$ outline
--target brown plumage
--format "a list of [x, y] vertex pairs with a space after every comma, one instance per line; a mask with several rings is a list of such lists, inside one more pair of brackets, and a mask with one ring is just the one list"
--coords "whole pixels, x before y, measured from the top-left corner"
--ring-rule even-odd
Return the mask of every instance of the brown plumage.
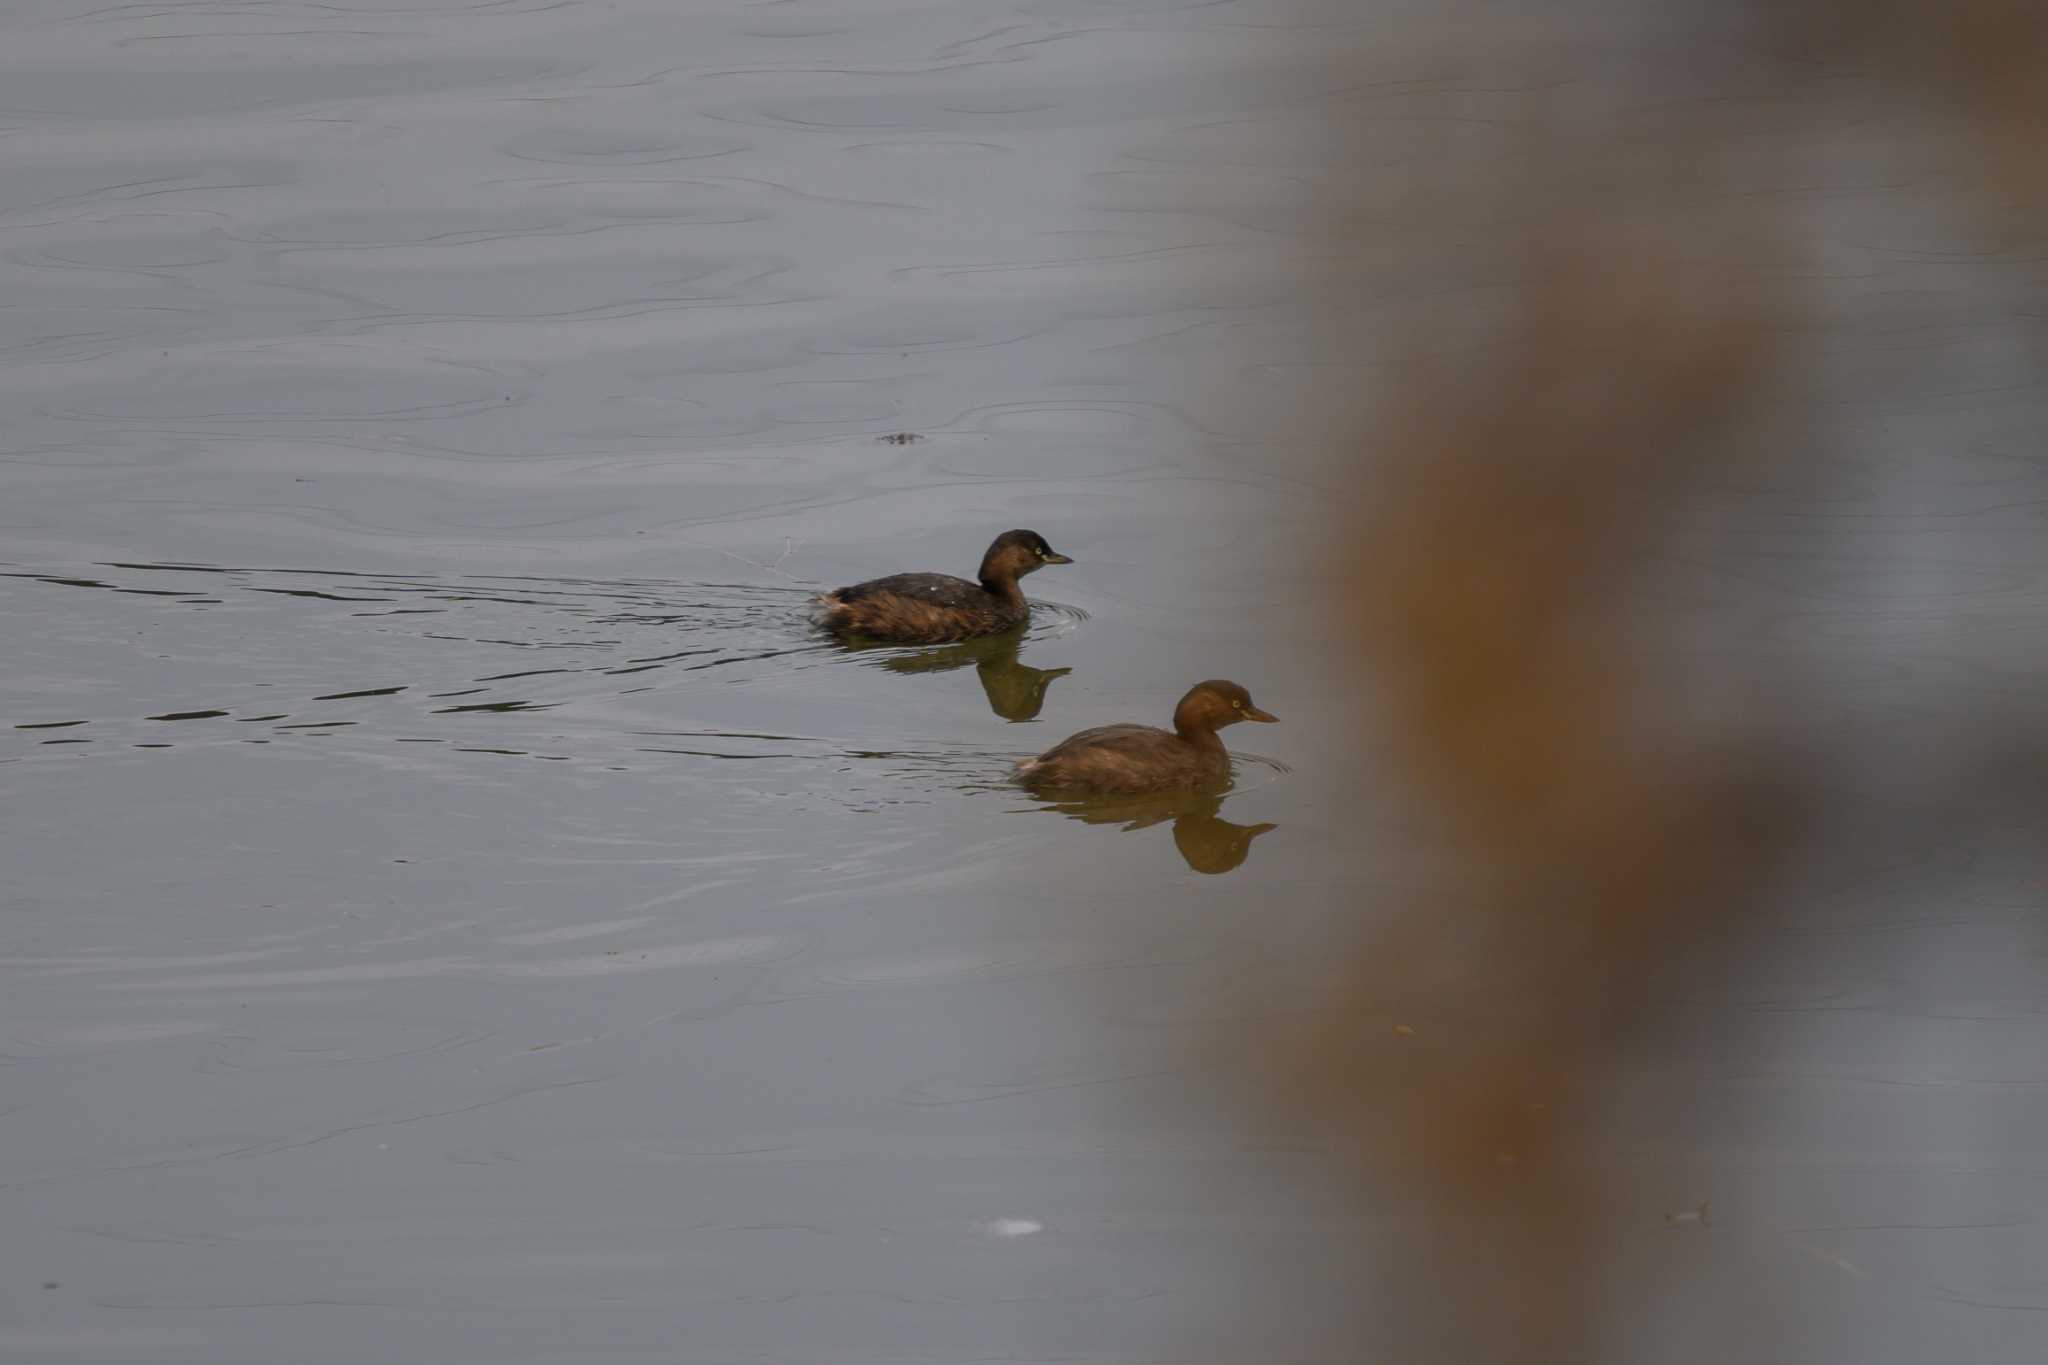
[[992, 543], [981, 564], [976, 583], [943, 574], [911, 573], [894, 575], [836, 589], [819, 597], [822, 624], [836, 633], [874, 640], [913, 643], [940, 643], [999, 633], [1025, 624], [1030, 608], [1017, 580], [1045, 565], [1073, 563], [1069, 557], [1055, 552], [1039, 533], [1021, 529], [1005, 532]]
[[1135, 724], [1112, 725], [1079, 732], [1037, 757], [1019, 763], [1016, 777], [1032, 788], [1128, 793], [1196, 786], [1225, 779], [1230, 772], [1230, 758], [1216, 731], [1241, 720], [1275, 723], [1278, 718], [1257, 708], [1244, 687], [1224, 679], [1198, 683], [1176, 705], [1173, 731]]

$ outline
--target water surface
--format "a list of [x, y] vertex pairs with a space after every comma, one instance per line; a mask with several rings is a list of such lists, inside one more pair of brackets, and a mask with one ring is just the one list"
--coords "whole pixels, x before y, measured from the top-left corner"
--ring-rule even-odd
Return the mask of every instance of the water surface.
[[[110, 9], [60, 1], [14, 15], [0, 63], [1, 628], [14, 643], [0, 688], [0, 785], [9, 799], [0, 1118], [0, 1354], [27, 1359], [206, 1361], [922, 1360], [1157, 1355], [1201, 1336], [1190, 1305], [1233, 1283], [1228, 1239], [1186, 1231], [1276, 1217], [1252, 1196], [1198, 1198], [1188, 1173], [1261, 1168], [1231, 1135], [1150, 1113], [1182, 1060], [1175, 998], [1257, 972], [1272, 926], [1245, 920], [1228, 885], [1325, 876], [1286, 729], [1261, 733], [1239, 789], [1213, 808], [1131, 831], [1070, 821], [1004, 784], [1008, 764], [1087, 724], [1164, 718], [1189, 682], [1232, 673], [1305, 713], [1307, 681], [1272, 653], [1293, 603], [1272, 575], [1310, 499], [1279, 470], [1247, 469], [1172, 352], [1273, 296], [1275, 285], [1202, 286], [1189, 253], [1256, 249], [1262, 234], [1131, 201], [1116, 176], [1295, 98], [1228, 76], [1243, 61], [1198, 13], [1016, 5], [461, 5]], [[1040, 528], [1081, 561], [1029, 582], [1042, 607], [1021, 638], [938, 649], [842, 649], [812, 631], [804, 603], [817, 588], [907, 568], [965, 573], [1009, 526]], [[1130, 987], [1114, 1018], [1093, 991], [1111, 977]], [[1277, 823], [1246, 858], [1231, 830]]]
[[[1326, 680], [1321, 607], [1347, 589], [1304, 553], [1328, 501], [1313, 401], [1425, 326], [1454, 345], [1492, 306], [1486, 270], [1416, 279], [1399, 220], [1332, 244], [1324, 113], [1333, 100], [1372, 102], [1382, 165], [1483, 165], [1511, 97], [1478, 76], [1418, 85], [1332, 60], [1334, 40], [1380, 22], [1267, 0], [793, 0], [787, 4], [357, 2], [312, 7], [36, 3], [0, 21], [0, 790], [9, 802], [0, 911], [0, 1356], [221, 1365], [356, 1362], [1350, 1361], [1362, 1313], [1399, 1317], [1400, 1226], [1338, 1199], [1307, 1138], [1214, 1102], [1229, 1087], [1198, 1059], [1205, 1032], [1313, 1007], [1274, 988], [1310, 979], [1358, 915], [1418, 888], [1381, 851], [1427, 847], [1427, 831], [1386, 815], [1372, 755], [1338, 745], [1368, 677]], [[2035, 863], [1990, 835], [1960, 842], [1845, 782], [1840, 806], [1863, 845], [1896, 851], [1883, 878], [1820, 873], [1779, 954], [1781, 975], [1738, 1002], [1747, 1031], [1646, 1039], [1644, 1070], [1683, 1060], [1713, 1081], [1687, 1126], [1644, 1114], [1618, 1159], [1644, 1191], [1621, 1229], [1646, 1276], [1722, 1297], [1644, 1293], [1619, 1329], [1633, 1359], [1841, 1358], [1858, 1364], [2043, 1357]], [[1944, 612], [1970, 607], [2007, 637], [2038, 622], [2038, 385], [2019, 347], [1991, 347], [1908, 379], [1869, 411], [1808, 519], [1743, 519], [1743, 487], [1667, 608], [1725, 645], [1818, 641], [1842, 685], [1830, 721], [1877, 755], [1889, 721], [2031, 686], [1947, 638]], [[1078, 728], [1163, 722], [1194, 681], [1231, 677], [1286, 718], [1250, 734], [1230, 792], [1129, 802], [1040, 802], [1006, 785], [1012, 761]], [[803, 605], [818, 588], [905, 569], [966, 573], [1004, 529], [1031, 527], [1078, 561], [1031, 578], [1035, 624], [1016, 640], [846, 651], [811, 630]], [[1997, 281], [1872, 204], [1911, 181], [1830, 193], [1827, 261], [1857, 300], [1922, 289], [1979, 297]], [[1823, 1325], [1791, 1346], [1713, 1350], [1758, 1282], [1786, 1285]], [[1305, 287], [1338, 259], [1372, 279], [1369, 316], [1319, 316]], [[1882, 344], [1826, 352], [1814, 364], [1907, 372]], [[1859, 596], [1871, 563], [1908, 554], [1890, 597]], [[1958, 436], [1955, 393], [2000, 392]]]

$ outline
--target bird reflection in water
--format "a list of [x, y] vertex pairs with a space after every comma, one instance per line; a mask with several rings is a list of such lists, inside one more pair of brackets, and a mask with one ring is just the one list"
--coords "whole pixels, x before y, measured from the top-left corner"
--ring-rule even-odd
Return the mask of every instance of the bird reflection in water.
[[[897, 649], [874, 661], [878, 666], [900, 673], [946, 672], [972, 665], [976, 669], [992, 712], [1008, 722], [1027, 722], [1038, 718], [1051, 683], [1072, 671], [1069, 667], [1042, 669], [1023, 664], [1019, 657], [1024, 633], [1015, 631], [935, 648], [904, 651]], [[873, 645], [849, 643], [848, 648], [857, 650], [879, 648]]]
[[1090, 824], [1116, 824], [1127, 830], [1146, 829], [1168, 820], [1173, 822], [1173, 840], [1181, 856], [1192, 870], [1209, 876], [1231, 872], [1245, 862], [1257, 837], [1278, 827], [1274, 823], [1240, 824], [1221, 818], [1220, 812], [1228, 783], [1220, 785], [1140, 794], [1074, 794], [1040, 800], [1041, 807]]

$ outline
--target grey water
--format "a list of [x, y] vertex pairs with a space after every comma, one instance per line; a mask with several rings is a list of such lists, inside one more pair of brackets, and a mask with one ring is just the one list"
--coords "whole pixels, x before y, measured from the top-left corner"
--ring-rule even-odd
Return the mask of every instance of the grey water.
[[[1310, 409], [1333, 369], [1304, 290], [1322, 268], [1321, 107], [1360, 81], [1328, 58], [1331, 23], [1272, 0], [788, 0], [784, 3], [349, 0], [312, 6], [24, 0], [0, 16], [0, 785], [7, 807], [0, 955], [0, 1357], [25, 1361], [939, 1363], [1351, 1360], [1361, 1298], [1399, 1256], [1399, 1229], [1339, 1200], [1313, 1150], [1201, 1096], [1198, 1042], [1325, 952], [1368, 899], [1406, 891], [1370, 850], [1401, 841], [1336, 745], [1365, 681], [1328, 672], [1318, 424]], [[1689, 1148], [1665, 1132], [1635, 1157], [1673, 1170], [1630, 1228], [1645, 1265], [1809, 1292], [1857, 1362], [2041, 1358], [2040, 1153], [1971, 1127], [1996, 1105], [2036, 1114], [2040, 978], [2019, 968], [2024, 881], [1986, 860], [1974, 918], [1840, 929], [1851, 961], [1793, 959], [1769, 1029], [1808, 1070], [1724, 1078], [1764, 1110]], [[1245, 733], [1231, 791], [1151, 802], [1040, 802], [1004, 784], [1008, 763], [1090, 724], [1165, 720], [1181, 690], [1208, 676], [1242, 680], [1284, 723]], [[1038, 529], [1077, 561], [1027, 581], [1040, 609], [1021, 638], [931, 649], [843, 649], [812, 631], [804, 604], [818, 588], [909, 568], [968, 573], [996, 531]], [[1389, 145], [1422, 157], [1456, 147], [1458, 120], [1389, 93]], [[1635, 1359], [1686, 1360], [1665, 1334], [1717, 1330], [1681, 1310], [1634, 1321]], [[1904, 841], [1905, 874], [1955, 869], [1941, 848]], [[1874, 664], [1853, 706], [1906, 705]], [[1913, 972], [1945, 961], [1977, 1016]], [[1437, 306], [1389, 286], [1384, 327]], [[1882, 1119], [1928, 1138], [1925, 1150], [1883, 1146]]]
[[[1241, 460], [1262, 417], [1219, 426], [1185, 357], [1257, 311], [1271, 284], [1204, 285], [1190, 255], [1271, 255], [1263, 230], [1189, 217], [1170, 198], [1188, 168], [1232, 158], [1282, 96], [1242, 76], [1229, 32], [1188, 11], [1013, 4], [454, 4], [112, 7], [71, 0], [11, 6], [0, 47], [0, 785], [8, 804], [0, 1001], [0, 1358], [161, 1362], [1130, 1359], [1194, 1347], [1242, 1268], [1226, 1228], [1271, 1224], [1273, 1196], [1226, 1192], [1272, 1163], [1232, 1132], [1154, 1112], [1207, 993], [1261, 971], [1289, 912], [1247, 919], [1238, 896], [1335, 882], [1321, 804], [1297, 768], [1320, 703], [1281, 643], [1304, 604], [1288, 565], [1312, 501], [1296, 477]], [[1227, 798], [1091, 825], [1003, 785], [1007, 764], [1091, 723], [1164, 720], [1188, 684], [1238, 675], [1295, 726], [1263, 727]], [[968, 573], [996, 532], [1040, 528], [1080, 562], [1028, 582], [1041, 607], [1023, 638], [970, 647], [844, 651], [810, 630], [804, 603], [820, 587], [909, 568]]]

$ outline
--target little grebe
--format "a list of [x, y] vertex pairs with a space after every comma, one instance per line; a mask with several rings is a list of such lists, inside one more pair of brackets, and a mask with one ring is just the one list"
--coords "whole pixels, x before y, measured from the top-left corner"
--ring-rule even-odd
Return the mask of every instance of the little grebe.
[[1081, 731], [1034, 759], [1026, 759], [1017, 766], [1016, 776], [1030, 787], [1122, 793], [1164, 790], [1221, 780], [1229, 774], [1230, 758], [1216, 731], [1242, 720], [1272, 723], [1278, 718], [1257, 708], [1245, 688], [1230, 681], [1210, 680], [1195, 685], [1175, 707], [1173, 732], [1137, 724], [1121, 724]]
[[820, 596], [823, 625], [835, 632], [884, 641], [939, 643], [999, 633], [1022, 625], [1029, 617], [1029, 606], [1018, 585], [1019, 578], [1047, 564], [1070, 564], [1071, 558], [1054, 552], [1039, 533], [1021, 529], [1005, 532], [992, 543], [981, 564], [977, 582], [935, 573], [897, 574], [837, 589]]

